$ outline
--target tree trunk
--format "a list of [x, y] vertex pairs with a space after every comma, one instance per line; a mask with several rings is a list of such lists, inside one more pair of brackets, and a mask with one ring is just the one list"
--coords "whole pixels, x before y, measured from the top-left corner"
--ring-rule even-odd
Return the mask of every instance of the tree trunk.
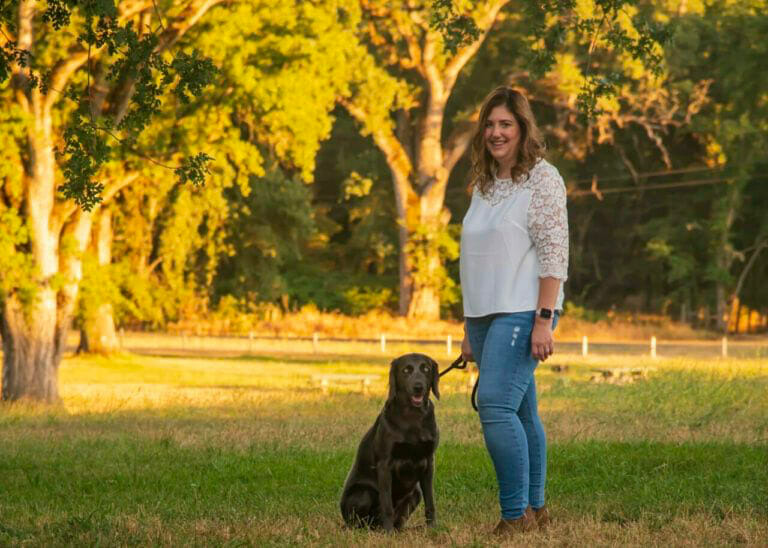
[[[50, 403], [58, 403], [58, 367], [62, 356], [81, 275], [81, 255], [90, 230], [90, 215], [79, 211], [75, 213], [56, 199], [55, 151], [53, 134], [52, 97], [43, 94], [41, 89], [27, 86], [28, 76], [16, 67], [13, 80], [18, 104], [29, 116], [26, 133], [27, 161], [24, 167], [24, 204], [21, 208], [29, 233], [28, 251], [34, 268], [34, 293], [24, 297], [14, 290], [6, 296], [2, 306], [3, 365], [2, 400], [32, 399]], [[36, 9], [34, 0], [23, 0], [19, 5], [18, 45], [21, 49], [31, 50], [33, 45], [33, 23]], [[75, 248], [62, 257], [60, 253], [60, 239], [64, 234], [75, 243]]]
[[[409, 302], [406, 315], [410, 318], [414, 318], [432, 320], [438, 320], [440, 317], [440, 287], [432, 283], [417, 283], [413, 285], [411, 298]], [[429, 263], [431, 272], [435, 272], [441, 265], [441, 259], [436, 249], [429, 249], [427, 261]]]
[[113, 317], [113, 306], [109, 303], [101, 303], [92, 316], [86, 319], [85, 323], [81, 330], [81, 342], [78, 352], [97, 353], [107, 355], [115, 352], [119, 349], [119, 345]]
[[52, 403], [59, 402], [58, 381], [58, 368], [63, 348], [59, 346], [64, 340], [57, 336], [56, 294], [51, 290], [40, 291], [34, 304], [20, 302], [16, 297], [9, 298], [4, 302], [2, 318], [3, 364], [2, 399], [6, 401], [14, 401], [26, 399]]
[[[440, 287], [443, 262], [437, 237], [447, 226], [451, 214], [443, 207], [444, 191], [442, 195], [426, 194], [418, 196], [413, 195], [415, 205], [411, 205], [398, 223], [399, 227], [400, 305], [400, 314], [412, 318], [435, 320], [440, 318]], [[434, 210], [439, 212], [436, 216]]]
[[[758, 237], [754, 243], [752, 254], [742, 269], [736, 284], [727, 301], [727, 306], [730, 311], [733, 307], [732, 302], [740, 302], [740, 296], [745, 282], [752, 268], [756, 263], [758, 257], [762, 251], [768, 247], [768, 238], [762, 238]], [[736, 331], [738, 332], [739, 317], [737, 313], [736, 326]], [[748, 320], [747, 332], [750, 332], [751, 320]], [[723, 284], [718, 287], [718, 299], [721, 298], [719, 292]]]
[[[444, 207], [445, 193], [448, 177], [468, 146], [474, 130], [474, 118], [457, 124], [444, 145], [442, 138], [446, 105], [461, 70], [479, 49], [502, 8], [510, 0], [496, 0], [481, 3], [473, 17], [481, 33], [476, 39], [450, 56], [443, 49], [443, 40], [437, 32], [420, 23], [397, 25], [408, 47], [405, 60], [415, 72], [419, 87], [426, 95], [426, 101], [419, 100], [418, 131], [415, 140], [411, 139], [411, 111], [398, 113], [396, 128], [382, 122], [381, 113], [377, 111], [378, 104], [371, 104], [363, 97], [362, 103], [356, 103], [355, 97], [339, 100], [371, 135], [385, 157], [393, 178], [399, 238], [400, 314], [413, 318], [439, 319], [441, 286], [445, 279], [441, 243], [450, 215]], [[413, 22], [419, 17], [404, 12]], [[418, 12], [423, 8], [407, 8]], [[360, 86], [370, 85], [365, 80]], [[367, 28], [375, 30], [375, 24]]]
[[406, 317], [436, 320], [440, 318], [440, 294], [445, 275], [438, 237], [446, 228], [450, 219], [450, 212], [443, 207], [444, 194], [427, 193], [419, 197], [420, 205], [419, 210], [422, 214], [419, 228], [409, 234], [409, 242], [405, 249], [410, 256], [408, 262], [411, 266], [410, 276], [411, 282], [411, 297], [407, 305]]
[[728, 312], [729, 305], [724, 281], [717, 281], [715, 291], [716, 299], [716, 314], [715, 321], [717, 330], [727, 334], [729, 322], [728, 316]]
[[[716, 262], [723, 275], [729, 275], [734, 259], [734, 252], [731, 240], [731, 230], [741, 202], [741, 194], [745, 182], [736, 180], [730, 187], [728, 194], [723, 200], [721, 218], [716, 220], [719, 224], [719, 244], [716, 255]], [[732, 282], [725, 280], [722, 276], [717, 279], [715, 288], [717, 329], [727, 335], [729, 324]]]
[[[91, 226], [91, 217], [89, 213], [78, 211], [62, 232], [76, 244], [73, 252], [61, 257], [61, 269], [57, 261], [55, 274], [62, 274], [67, 281], [58, 291], [51, 286], [50, 277], [39, 280], [34, 296], [28, 300], [21, 300], [17, 293], [7, 297], [3, 305], [2, 318], [3, 364], [2, 399], [8, 401], [27, 399], [50, 403], [59, 403], [58, 380], [58, 369], [64, 350], [82, 273], [81, 255], [85, 248]], [[59, 260], [58, 247], [59, 234], [49, 231], [36, 236], [50, 241], [37, 243], [39, 248], [48, 249]], [[41, 259], [34, 255], [36, 265], [40, 271], [43, 265], [51, 264], [47, 256]]]
[[[28, 254], [34, 270], [34, 290], [21, 293], [14, 287], [3, 296], [0, 324], [3, 346], [2, 398], [7, 401], [27, 398], [48, 402], [59, 401], [57, 373], [82, 277], [82, 255], [87, 245], [91, 229], [91, 214], [57, 198], [55, 143], [52, 112], [72, 77], [91, 57], [91, 48], [70, 52], [68, 58], [56, 62], [49, 72], [42, 64], [38, 69], [50, 79], [50, 86], [31, 86], [31, 73], [26, 63], [13, 63], [12, 86], [16, 103], [26, 116], [26, 161], [18, 168], [24, 172], [24, 201], [18, 209], [29, 232], [29, 239], [22, 251]], [[168, 26], [159, 37], [158, 52], [171, 46], [213, 6], [220, 3], [216, 0], [203, 0], [190, 3]], [[36, 52], [36, 32], [34, 22], [40, 3], [35, 0], [19, 0], [17, 25], [5, 28], [5, 34], [16, 30], [15, 46], [21, 50]], [[120, 13], [127, 19], [143, 11], [149, 14], [152, 7], [138, 5]], [[65, 246], [66, 253], [61, 253], [60, 244], [63, 240], [75, 244]], [[47, 55], [36, 58], [42, 63]]]
[[[95, 310], [87, 311], [84, 324], [81, 328], [81, 339], [78, 352], [98, 353], [107, 355], [118, 351], [119, 343], [115, 327], [112, 304], [108, 302], [103, 302]], [[99, 268], [107, 268], [111, 263], [111, 249], [113, 237], [111, 209], [106, 208], [101, 211], [96, 232], [95, 245]]]
[[[439, 236], [448, 224], [451, 215], [444, 210], [445, 189], [447, 185], [448, 171], [444, 166], [443, 148], [441, 138], [445, 108], [448, 95], [442, 78], [433, 77], [429, 82], [429, 94], [419, 125], [415, 162], [415, 186], [419, 195], [415, 210], [411, 215], [417, 219], [416, 226], [409, 225], [409, 245], [405, 251], [414, 256], [407, 262], [411, 267], [412, 291], [407, 310], [407, 317], [437, 320], [440, 316], [440, 286], [444, 281], [442, 269], [443, 259], [440, 254]], [[430, 61], [430, 49], [425, 52], [425, 60]]]
[[[61, 226], [53, 216], [55, 200], [55, 158], [53, 140], [52, 116], [45, 96], [37, 88], [25, 89], [25, 74], [17, 71], [14, 77], [17, 100], [30, 116], [26, 134], [28, 160], [25, 171], [25, 220], [30, 232], [29, 241], [29, 252], [32, 257], [36, 276], [35, 293], [29, 298], [22, 298], [14, 291], [4, 299], [2, 317], [3, 365], [2, 399], [11, 401], [29, 399], [52, 403], [59, 401], [57, 374], [66, 335], [67, 319], [60, 313], [59, 294], [53, 282], [59, 271], [59, 233]], [[32, 21], [35, 13], [34, 2], [27, 0], [19, 3], [19, 47], [30, 50], [33, 43]]]
[[411, 274], [411, 269], [409, 265], [409, 259], [406, 250], [409, 241], [407, 228], [400, 226], [398, 230], [399, 248], [399, 314], [402, 316], [407, 316], [413, 293], [413, 282]]

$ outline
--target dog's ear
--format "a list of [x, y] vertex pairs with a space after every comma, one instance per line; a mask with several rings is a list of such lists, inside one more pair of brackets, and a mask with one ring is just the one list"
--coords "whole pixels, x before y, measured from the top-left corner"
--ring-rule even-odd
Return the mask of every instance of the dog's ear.
[[397, 389], [397, 377], [398, 359], [394, 359], [390, 364], [389, 383], [389, 389], [388, 393], [387, 402], [388, 403], [392, 402], [395, 398]]
[[431, 388], [434, 395], [436, 399], [440, 400], [439, 387], [439, 382], [440, 376], [437, 362], [431, 358], [427, 357], [431, 365], [433, 373], [432, 374], [432, 379]]

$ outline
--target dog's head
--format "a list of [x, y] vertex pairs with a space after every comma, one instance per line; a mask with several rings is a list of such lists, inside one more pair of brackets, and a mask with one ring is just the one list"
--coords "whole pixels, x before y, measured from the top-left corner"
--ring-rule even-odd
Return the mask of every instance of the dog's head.
[[420, 407], [425, 404], [429, 397], [430, 389], [438, 400], [440, 398], [439, 389], [439, 376], [438, 365], [431, 357], [418, 353], [411, 353], [399, 357], [391, 362], [390, 370], [388, 402], [394, 401], [397, 396], [416, 407]]

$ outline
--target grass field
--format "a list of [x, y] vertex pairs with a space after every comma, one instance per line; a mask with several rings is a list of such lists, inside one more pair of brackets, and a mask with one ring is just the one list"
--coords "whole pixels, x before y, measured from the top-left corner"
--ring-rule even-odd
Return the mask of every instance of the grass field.
[[[442, 439], [437, 454], [436, 489], [439, 528], [426, 531], [421, 506], [405, 532], [394, 536], [342, 529], [337, 500], [358, 441], [384, 402], [387, 361], [379, 356], [353, 359], [306, 355], [225, 359], [173, 358], [125, 355], [113, 358], [69, 358], [61, 365], [62, 408], [44, 409], [21, 405], [0, 407], [0, 545], [316, 545], [329, 546], [494, 545], [489, 532], [498, 516], [494, 474], [483, 446], [478, 420], [468, 403], [466, 374], [454, 371], [444, 378], [437, 410]], [[556, 521], [547, 532], [527, 535], [518, 541], [521, 545], [711, 545], [768, 543], [768, 364], [763, 360], [620, 359], [622, 365], [655, 367], [648, 380], [620, 386], [588, 382], [593, 369], [615, 366], [619, 358], [558, 355], [537, 371], [541, 409], [550, 444], [548, 497]], [[337, 386], [325, 397], [310, 379], [319, 372], [379, 374], [367, 396], [355, 386]], [[568, 366], [566, 373], [554, 373], [552, 365]]]

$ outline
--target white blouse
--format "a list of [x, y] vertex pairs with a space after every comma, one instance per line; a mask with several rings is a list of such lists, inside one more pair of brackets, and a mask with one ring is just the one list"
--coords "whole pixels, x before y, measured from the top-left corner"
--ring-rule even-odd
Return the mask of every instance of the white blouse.
[[[470, 206], [464, 218], [462, 226], [460, 256], [460, 274], [465, 317], [480, 317], [495, 313], [508, 313], [537, 310], [540, 277], [554, 277], [563, 281], [567, 280], [568, 257], [568, 227], [565, 184], [557, 169], [545, 160], [541, 158], [527, 175], [514, 179], [496, 179], [487, 195], [474, 188]], [[564, 295], [561, 283], [555, 307], [562, 310]]]

